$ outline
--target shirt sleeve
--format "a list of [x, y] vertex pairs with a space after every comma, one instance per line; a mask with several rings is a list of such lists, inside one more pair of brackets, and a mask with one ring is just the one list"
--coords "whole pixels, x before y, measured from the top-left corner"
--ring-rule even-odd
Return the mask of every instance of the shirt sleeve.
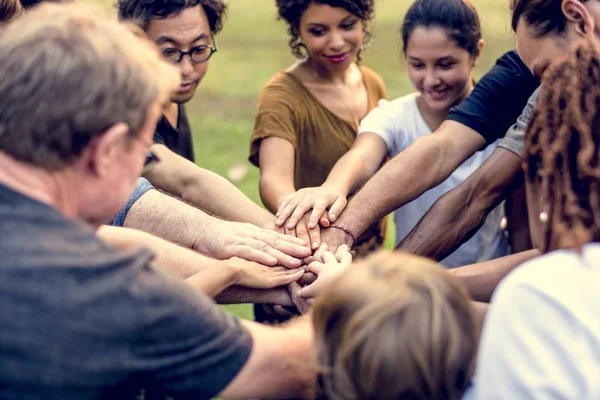
[[194, 291], [182, 282], [170, 279], [148, 267], [137, 280], [138, 298], [141, 300], [138, 315], [144, 323], [132, 348], [136, 362], [143, 366], [142, 370], [154, 386], [147, 389], [180, 399], [209, 399], [219, 394], [236, 376], [248, 360], [252, 349], [252, 339], [249, 333], [237, 320], [220, 309], [208, 298]]
[[545, 293], [525, 283], [513, 282], [510, 277], [499, 288], [493, 299], [486, 318], [484, 330], [479, 349], [476, 375], [474, 381], [475, 399], [534, 399], [538, 400], [563, 399], [585, 399], [598, 398], [600, 387], [600, 366], [597, 339], [590, 336], [590, 332], [569, 312], [568, 308]]
[[137, 181], [133, 192], [130, 196], [125, 206], [118, 213], [110, 224], [110, 225], [122, 227], [124, 224], [127, 215], [132, 206], [148, 191], [154, 189], [153, 185], [146, 179], [140, 176]]
[[509, 128], [503, 140], [499, 143], [499, 147], [504, 148], [520, 156], [521, 156], [525, 148], [525, 134], [533, 115], [534, 110], [539, 98], [540, 92], [540, 88], [538, 88], [529, 99], [523, 111], [517, 120], [517, 122]]
[[386, 100], [380, 100], [377, 107], [372, 110], [361, 122], [358, 131], [358, 135], [366, 133], [373, 133], [381, 137], [386, 144], [389, 153], [398, 153], [408, 146], [407, 138], [402, 133], [400, 127], [401, 125], [400, 116], [404, 114], [394, 106], [394, 102], [390, 102]]
[[525, 66], [515, 51], [511, 51], [498, 59], [495, 65], [476, 85], [472, 92], [461, 104], [450, 111], [447, 119], [456, 121], [478, 132], [490, 144], [503, 137], [510, 126], [515, 122], [525, 106], [530, 96], [539, 85], [539, 81]]
[[297, 144], [297, 125], [294, 102], [294, 91], [280, 79], [278, 82], [272, 83], [263, 89], [259, 98], [258, 111], [255, 117], [254, 128], [251, 138], [250, 153], [249, 159], [255, 166], [259, 166], [259, 156], [260, 144], [263, 139], [270, 137], [278, 137], [287, 140], [296, 148]]

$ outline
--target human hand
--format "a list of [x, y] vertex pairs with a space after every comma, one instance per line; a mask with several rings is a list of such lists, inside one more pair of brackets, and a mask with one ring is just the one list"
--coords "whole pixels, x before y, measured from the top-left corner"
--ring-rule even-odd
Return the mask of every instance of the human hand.
[[320, 231], [320, 227], [318, 224], [312, 229], [308, 227], [309, 214], [305, 214], [301, 219], [296, 225], [294, 229], [289, 230], [285, 227], [287, 234], [295, 236], [303, 241], [308, 242], [312, 250], [318, 249], [321, 243]]
[[347, 233], [340, 229], [330, 227], [321, 229], [320, 235], [321, 237], [321, 245], [311, 256], [307, 257], [303, 260], [306, 265], [316, 261], [323, 262], [322, 256], [325, 251], [329, 251], [333, 253], [337, 252], [338, 248], [343, 245], [349, 249], [353, 244], [353, 238]]
[[309, 301], [301, 296], [302, 288], [298, 282], [294, 282], [288, 285], [288, 290], [293, 302], [300, 314], [304, 314], [310, 310], [311, 305]]
[[272, 267], [234, 257], [224, 262], [226, 267], [235, 270], [235, 285], [258, 289], [269, 289], [289, 284], [298, 281], [304, 274], [304, 268], [289, 269], [284, 267]]
[[[299, 293], [300, 298], [311, 299], [316, 297], [330, 286], [332, 282], [348, 268], [352, 262], [352, 256], [348, 246], [342, 245], [337, 250], [335, 254], [329, 251], [324, 251], [322, 256], [323, 262], [314, 261], [308, 266], [307, 271], [317, 275], [317, 279], [311, 284], [302, 288]], [[292, 301], [294, 299], [292, 294]]]
[[308, 229], [313, 229], [320, 224], [325, 227], [329, 226], [330, 222], [334, 222], [346, 206], [347, 200], [345, 195], [321, 186], [301, 189], [294, 193], [284, 198], [280, 203], [275, 224], [278, 226], [284, 226], [289, 230], [294, 229], [301, 219], [312, 209], [307, 225]]
[[198, 250], [202, 249], [208, 255], [221, 260], [237, 257], [269, 266], [281, 265], [288, 268], [299, 268], [302, 264], [302, 259], [308, 256], [312, 253], [306, 242], [293, 236], [281, 234], [271, 230], [260, 228], [251, 224], [216, 220], [212, 234], [212, 240], [208, 243], [194, 243], [194, 249]]

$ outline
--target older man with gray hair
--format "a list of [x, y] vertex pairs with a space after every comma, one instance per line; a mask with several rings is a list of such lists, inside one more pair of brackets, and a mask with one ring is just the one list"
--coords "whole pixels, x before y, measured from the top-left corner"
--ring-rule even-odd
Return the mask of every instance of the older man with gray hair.
[[208, 399], [214, 396], [243, 398], [308, 397], [312, 394], [315, 370], [310, 360], [312, 337], [310, 322], [304, 317], [281, 329], [238, 321], [218, 309], [212, 302], [176, 280], [172, 280], [151, 268], [152, 254], [146, 250], [122, 253], [104, 243], [95, 234], [95, 227], [109, 219], [124, 205], [141, 171], [163, 105], [180, 80], [174, 69], [161, 61], [154, 47], [117, 22], [103, 19], [77, 5], [44, 5], [37, 7], [5, 28], [0, 40], [0, 227], [0, 399], [77, 399], [122, 398], [139, 393], [142, 388], [179, 399]]

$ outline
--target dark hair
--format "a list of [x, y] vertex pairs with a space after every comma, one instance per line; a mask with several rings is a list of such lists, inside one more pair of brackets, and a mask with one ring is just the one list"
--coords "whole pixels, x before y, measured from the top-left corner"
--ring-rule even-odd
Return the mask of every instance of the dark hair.
[[187, 8], [201, 5], [206, 13], [210, 27], [211, 33], [216, 34], [220, 32], [222, 28], [227, 9], [226, 4], [221, 0], [118, 0], [116, 6], [118, 10], [119, 18], [137, 23], [146, 31], [149, 24], [152, 19], [164, 19], [178, 14]]
[[68, 2], [71, 0], [21, 0], [20, 2], [24, 9], [29, 9], [39, 4], [47, 2], [54, 3], [59, 3]]
[[0, 23], [9, 21], [13, 18], [17, 16], [22, 12], [22, 8], [21, 3], [17, 0], [0, 0]]
[[[524, 18], [527, 24], [535, 28], [535, 33], [537, 37], [543, 36], [552, 33], [561, 34], [565, 32], [567, 23], [561, 8], [562, 0], [511, 0], [510, 6], [512, 14], [512, 19], [511, 23], [513, 31], [516, 31], [521, 18]], [[588, 0], [579, 0], [583, 3]]]
[[[305, 57], [301, 50], [305, 48], [299, 37], [299, 24], [302, 16], [308, 7], [312, 4], [324, 4], [332, 7], [344, 9], [360, 18], [365, 25], [365, 41], [368, 42], [370, 38], [370, 33], [367, 28], [367, 23], [373, 19], [374, 13], [374, 0], [276, 0], [276, 4], [278, 9], [278, 19], [283, 19], [289, 24], [288, 32], [292, 38], [288, 42], [294, 56], [299, 59]], [[358, 58], [360, 61], [360, 51]]]
[[438, 27], [444, 29], [460, 48], [464, 49], [473, 56], [478, 56], [479, 50], [479, 43], [482, 37], [480, 21], [476, 10], [469, 0], [416, 0], [408, 10], [401, 28], [401, 32], [403, 44], [403, 53], [405, 54], [410, 37], [415, 29], [420, 26], [427, 28], [432, 27]]
[[526, 134], [526, 148], [523, 160], [526, 181], [540, 189], [537, 196], [548, 217], [542, 228], [542, 243], [538, 244], [543, 252], [559, 248], [579, 248], [586, 243], [600, 240], [600, 56], [590, 43], [585, 42], [576, 46], [572, 53], [553, 64], [544, 75], [541, 90], [541, 95]]

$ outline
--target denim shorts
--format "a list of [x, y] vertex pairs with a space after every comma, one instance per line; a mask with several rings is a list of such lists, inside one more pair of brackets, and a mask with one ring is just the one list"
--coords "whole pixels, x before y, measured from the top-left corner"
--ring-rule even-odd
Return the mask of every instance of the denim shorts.
[[133, 192], [129, 198], [124, 208], [121, 209], [109, 225], [123, 227], [125, 219], [130, 209], [137, 200], [148, 191], [155, 188], [148, 180], [144, 178], [138, 178], [136, 185]]

